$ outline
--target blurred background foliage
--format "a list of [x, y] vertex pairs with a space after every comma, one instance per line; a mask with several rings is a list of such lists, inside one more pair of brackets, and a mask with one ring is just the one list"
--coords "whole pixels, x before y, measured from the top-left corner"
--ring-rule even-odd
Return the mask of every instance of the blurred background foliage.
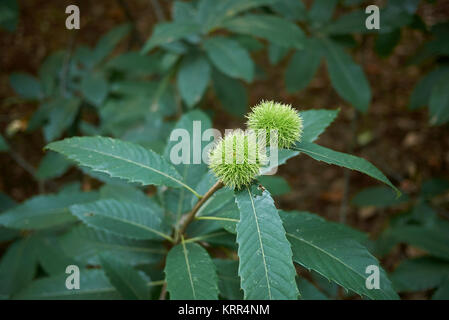
[[[280, 176], [261, 178], [283, 209], [304, 210], [319, 213], [330, 220], [341, 221], [371, 234], [371, 250], [382, 258], [392, 276], [393, 283], [405, 298], [448, 298], [449, 284], [449, 195], [448, 191], [449, 141], [447, 130], [449, 119], [449, 4], [445, 1], [406, 0], [400, 1], [318, 0], [209, 0], [187, 1], [152, 0], [82, 1], [5, 0], [0, 3], [0, 90], [1, 210], [5, 210], [30, 197], [51, 192], [70, 192], [71, 197], [90, 197], [75, 190], [93, 190], [109, 179], [86, 170], [79, 171], [58, 154], [41, 150], [49, 142], [73, 135], [106, 135], [138, 143], [160, 153], [164, 152], [170, 131], [182, 114], [198, 108], [211, 117], [214, 127], [220, 129], [240, 127], [250, 106], [264, 99], [272, 99], [291, 104], [300, 110], [316, 108], [339, 109], [340, 115], [334, 126], [320, 140], [322, 144], [365, 157], [378, 166], [405, 193], [399, 200], [385, 187], [370, 187], [370, 179], [334, 167], [324, 168], [305, 158], [291, 160], [280, 172]], [[312, 273], [311, 298], [331, 298], [346, 296], [338, 287], [331, 288]], [[70, 4], [80, 5], [81, 30], [65, 29], [65, 7]], [[380, 7], [380, 30], [367, 30], [365, 7], [373, 3]], [[0, 230], [1, 250], [5, 251], [13, 239], [24, 235], [3, 226]]]

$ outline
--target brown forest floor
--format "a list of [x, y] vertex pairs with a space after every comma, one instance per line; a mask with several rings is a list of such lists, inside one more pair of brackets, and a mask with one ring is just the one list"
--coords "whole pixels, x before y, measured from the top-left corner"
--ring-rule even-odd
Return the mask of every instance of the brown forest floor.
[[[447, 127], [433, 127], [428, 124], [427, 109], [412, 112], [407, 109], [408, 100], [415, 83], [431, 66], [407, 66], [406, 62], [426, 39], [418, 32], [408, 30], [404, 32], [400, 43], [389, 58], [381, 59], [374, 52], [374, 37], [368, 37], [363, 50], [357, 50], [356, 60], [362, 64], [371, 84], [373, 99], [368, 113], [358, 117], [355, 133], [351, 130], [352, 108], [340, 98], [332, 88], [323, 63], [317, 75], [307, 89], [290, 95], [284, 90], [283, 73], [288, 59], [284, 59], [279, 66], [271, 66], [265, 53], [257, 53], [255, 57], [258, 64], [266, 73], [266, 78], [248, 86], [251, 106], [263, 99], [272, 99], [291, 104], [301, 110], [315, 108], [341, 109], [339, 116], [330, 128], [319, 138], [319, 143], [340, 151], [349, 152], [353, 137], [368, 133], [373, 137], [365, 146], [355, 145], [352, 153], [364, 157], [374, 163], [405, 191], [411, 193], [417, 192], [422, 181], [431, 177], [449, 177], [449, 138]], [[11, 98], [15, 95], [9, 85], [8, 77], [11, 72], [22, 71], [37, 74], [38, 68], [46, 56], [56, 50], [66, 48], [70, 40], [70, 31], [65, 29], [65, 6], [78, 3], [81, 13], [81, 29], [76, 36], [76, 43], [94, 45], [100, 36], [114, 26], [127, 20], [119, 1], [105, 0], [88, 1], [28, 0], [20, 2], [20, 21], [16, 33], [0, 32], [0, 129], [2, 133], [13, 120], [20, 126], [21, 121], [28, 118], [38, 105], [30, 103], [18, 102]], [[319, 163], [304, 156], [291, 159], [278, 173], [289, 181], [293, 192], [277, 199], [277, 206], [286, 210], [305, 210], [320, 214], [328, 219], [338, 221], [344, 194], [344, 169]], [[6, 154], [0, 154], [0, 190], [19, 202], [38, 193], [37, 183]], [[382, 230], [387, 217], [395, 212], [348, 207], [347, 224], [375, 235]], [[13, 149], [31, 164], [37, 166], [43, 154], [44, 141], [40, 132], [29, 134], [19, 131], [9, 140]], [[129, 1], [130, 11], [135, 18], [139, 32], [145, 40], [151, 33], [152, 26], [157, 20], [151, 1], [144, 0]], [[449, 16], [449, 4], [439, 0], [437, 6], [421, 4], [420, 12], [427, 21], [442, 21]], [[350, 173], [349, 198], [364, 187], [376, 185], [375, 181], [361, 174]], [[241, 127], [244, 120], [221, 114], [213, 120], [218, 129]], [[202, 108], [210, 106], [218, 111], [210, 94]], [[75, 175], [71, 172], [56, 181], [56, 185], [68, 180]], [[169, 6], [164, 5], [164, 17], [169, 17]], [[388, 267], [392, 267], [398, 259], [388, 259]]]

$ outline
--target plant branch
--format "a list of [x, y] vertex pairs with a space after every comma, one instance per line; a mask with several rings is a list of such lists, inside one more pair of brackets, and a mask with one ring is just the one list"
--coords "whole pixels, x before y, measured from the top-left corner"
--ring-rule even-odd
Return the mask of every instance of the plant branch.
[[164, 300], [166, 299], [167, 289], [167, 284], [165, 281], [164, 284], [163, 284], [159, 298], [159, 300]]
[[[198, 201], [193, 208], [182, 222], [179, 229], [175, 230], [174, 241], [174, 245], [178, 244], [182, 240], [184, 239], [182, 235], [185, 231], [190, 223], [195, 220], [195, 216], [198, 211], [215, 192], [220, 189], [224, 186], [222, 182], [219, 181], [213, 185]], [[158, 300], [165, 300], [167, 292], [166, 283], [162, 287], [161, 292]]]
[[197, 220], [211, 220], [222, 221], [235, 222], [239, 222], [239, 220], [237, 219], [221, 217], [211, 216], [199, 216], [194, 218]]
[[[195, 215], [208, 199], [218, 190], [224, 186], [222, 182], [218, 181], [217, 183], [210, 188], [202, 198], [198, 200], [198, 201], [191, 211], [188, 214], [183, 222], [179, 228], [178, 233], [176, 234], [181, 235], [185, 232], [185, 231], [190, 223], [195, 219]], [[175, 238], [177, 244], [179, 241], [179, 236]]]
[[194, 242], [201, 241], [212, 238], [219, 236], [225, 235], [228, 233], [226, 232], [219, 232], [210, 234], [207, 235], [190, 238], [186, 240], [184, 240], [184, 243], [189, 243]]

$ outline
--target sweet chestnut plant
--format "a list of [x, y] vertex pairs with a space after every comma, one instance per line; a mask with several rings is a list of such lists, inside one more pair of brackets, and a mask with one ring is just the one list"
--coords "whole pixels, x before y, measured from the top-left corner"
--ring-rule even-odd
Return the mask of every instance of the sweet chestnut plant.
[[[171, 164], [169, 153], [176, 142], [169, 140], [164, 153], [160, 154], [136, 144], [102, 136], [68, 138], [48, 144], [46, 149], [62, 154], [82, 168], [109, 178], [99, 191], [79, 191], [79, 185], [68, 186], [57, 194], [36, 197], [0, 215], [0, 225], [13, 230], [33, 230], [27, 237], [14, 243], [2, 261], [10, 267], [14, 259], [26, 257], [28, 263], [15, 266], [29, 270], [39, 264], [43, 274], [26, 286], [13, 288], [9, 284], [18, 285], [16, 280], [1, 286], [4, 296], [22, 299], [64, 298], [185, 299], [300, 299], [307, 282], [297, 275], [296, 266], [302, 266], [355, 294], [371, 299], [394, 299], [398, 298], [378, 260], [366, 249], [367, 235], [343, 225], [326, 221], [317, 215], [306, 212], [286, 212], [277, 208], [269, 191], [258, 179], [271, 169], [268, 157], [251, 131], [277, 132], [279, 164], [303, 154], [317, 160], [365, 173], [397, 190], [377, 168], [364, 159], [332, 150], [314, 143], [317, 138], [336, 117], [337, 110], [316, 110], [298, 111], [290, 106], [270, 101], [264, 101], [252, 109], [247, 122], [248, 128], [236, 130], [217, 140], [209, 150], [209, 164]], [[205, 131], [211, 122], [203, 112], [195, 110], [183, 115], [175, 126], [192, 132], [193, 121], [201, 121]], [[79, 290], [67, 290], [65, 268], [75, 265], [80, 269]], [[369, 287], [367, 268], [377, 268], [378, 288]], [[19, 281], [19, 285], [34, 278], [35, 272], [21, 270], [31, 278]]]
[[[26, 132], [42, 128], [47, 150], [33, 177], [44, 187], [76, 164], [82, 173], [81, 181], [65, 184], [55, 193], [41, 193], [19, 204], [0, 192], [0, 243], [9, 243], [0, 259], [0, 299], [299, 299], [322, 298], [325, 285], [340, 287], [350, 294], [370, 299], [397, 299], [397, 292], [410, 291], [401, 273], [413, 279], [422, 278], [422, 267], [441, 265], [439, 260], [411, 261], [392, 275], [393, 286], [371, 251], [381, 257], [397, 241], [410, 243], [430, 252], [433, 258], [448, 260], [446, 226], [439, 220], [429, 222], [413, 215], [400, 219], [374, 243], [363, 233], [308, 212], [286, 212], [275, 206], [273, 197], [286, 192], [285, 181], [272, 173], [292, 157], [303, 156], [364, 173], [386, 184], [381, 193], [394, 203], [404, 198], [394, 198], [399, 192], [379, 170], [366, 160], [317, 145], [315, 141], [337, 116], [338, 110], [301, 110], [279, 103], [264, 100], [247, 115], [247, 127], [236, 130], [215, 141], [190, 141], [195, 135], [194, 123], [201, 123], [201, 137], [212, 127], [211, 119], [200, 108], [205, 109], [210, 90], [225, 112], [240, 117], [247, 113], [248, 97], [246, 84], [264, 77], [252, 54], [266, 49], [271, 66], [286, 62], [284, 86], [291, 94], [307, 88], [324, 61], [332, 87], [346, 103], [362, 113], [368, 110], [371, 100], [371, 86], [362, 68], [354, 57], [362, 40], [374, 36], [376, 52], [381, 56], [390, 56], [406, 28], [418, 29], [427, 34], [429, 29], [419, 16], [419, 0], [389, 1], [382, 8], [382, 32], [367, 30], [365, 26], [367, 1], [313, 0], [309, 6], [298, 0], [201, 0], [173, 2], [171, 20], [157, 23], [150, 37], [138, 51], [122, 51], [118, 46], [134, 28], [129, 24], [119, 25], [101, 37], [95, 46], [76, 45], [50, 54], [43, 62], [36, 76], [17, 71], [10, 75], [10, 85], [21, 98], [10, 101], [30, 101], [40, 105], [27, 122]], [[448, 122], [446, 93], [447, 53], [444, 46], [447, 27], [442, 23], [431, 28], [432, 38], [414, 58], [413, 64], [435, 60], [436, 67], [417, 84], [410, 98], [410, 110], [428, 106], [433, 125]], [[189, 161], [180, 163], [171, 161], [171, 153], [179, 144], [168, 137], [176, 128], [189, 132], [189, 143], [181, 148]], [[0, 137], [0, 152], [14, 153], [12, 140], [17, 126], [11, 125]], [[6, 6], [15, 18], [0, 22], [1, 28], [19, 16], [18, 6]], [[435, 284], [411, 289], [448, 288], [448, 281]], [[74, 275], [72, 270], [79, 270], [79, 289], [71, 290]], [[382, 199], [377, 189], [372, 198], [379, 205]], [[266, 149], [261, 148], [260, 133], [265, 136]], [[204, 154], [208, 161], [194, 161]], [[277, 151], [272, 150], [271, 141], [276, 141]], [[276, 164], [271, 161], [273, 153], [278, 156]], [[304, 268], [311, 272], [304, 278]], [[98, 117], [98, 123], [87, 122]]]

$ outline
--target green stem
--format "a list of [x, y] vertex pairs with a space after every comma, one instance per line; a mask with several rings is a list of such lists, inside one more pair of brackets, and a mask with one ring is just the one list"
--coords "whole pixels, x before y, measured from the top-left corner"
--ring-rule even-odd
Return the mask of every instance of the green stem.
[[223, 182], [219, 181], [209, 189], [203, 197], [201, 197], [192, 210], [187, 216], [184, 222], [179, 229], [179, 235], [182, 235], [185, 231], [190, 223], [194, 220], [195, 216], [198, 211], [207, 200], [218, 190], [223, 187]]
[[[195, 218], [196, 214], [203, 205], [216, 191], [220, 189], [224, 186], [222, 182], [219, 181], [211, 187], [203, 196], [199, 196], [199, 200], [198, 201], [193, 208], [188, 214], [183, 222], [179, 228], [180, 229], [175, 229], [175, 233], [173, 241], [174, 245], [178, 244], [182, 241], [185, 243], [195, 241], [194, 238], [189, 239], [185, 241], [183, 235], [188, 226]], [[159, 300], [165, 300], [167, 292], [167, 285], [168, 284], [164, 283], [160, 295]], [[196, 238], [197, 239], [200, 237]]]
[[212, 238], [223, 235], [227, 234], [227, 232], [217, 232], [219, 233], [215, 233], [202, 236], [190, 238], [186, 240], [184, 240], [184, 243], [187, 243], [200, 241]]
[[198, 216], [200, 217], [195, 217], [196, 220], [211, 220], [224, 221], [235, 222], [239, 222], [239, 220], [238, 219], [228, 218], [221, 217], [209, 216]]
[[185, 184], [183, 184], [184, 187], [191, 192], [199, 199], [202, 199], [200, 198], [204, 197], [199, 194], [192, 188]]
[[165, 284], [165, 280], [157, 280], [159, 281], [153, 281], [146, 284], [149, 286], [160, 286]]

